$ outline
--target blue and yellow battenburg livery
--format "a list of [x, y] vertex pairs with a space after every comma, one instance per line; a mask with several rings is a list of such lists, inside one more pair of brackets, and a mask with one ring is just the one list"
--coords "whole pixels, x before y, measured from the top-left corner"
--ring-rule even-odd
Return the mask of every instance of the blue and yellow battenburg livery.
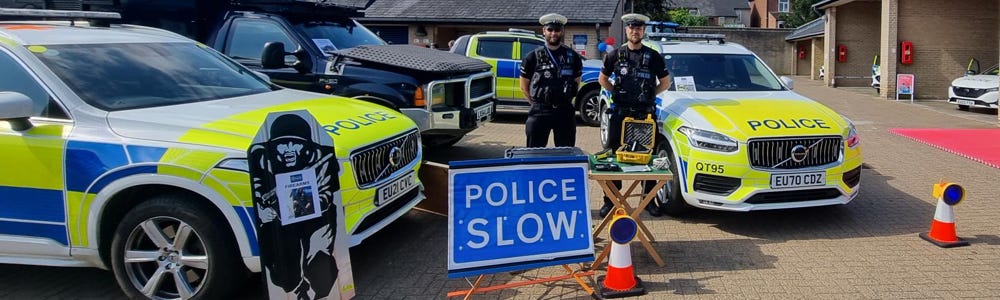
[[[413, 121], [394, 109], [358, 100], [280, 88], [203, 45], [167, 31], [137, 26], [90, 27], [84, 24], [15, 22], [0, 22], [0, 66], [5, 74], [0, 85], [0, 208], [0, 263], [112, 268], [127, 291], [129, 282], [146, 297], [180, 297], [214, 289], [224, 271], [241, 270], [260, 271], [246, 150], [270, 112], [307, 110], [333, 139], [340, 171], [339, 179], [349, 245], [356, 245], [405, 213], [424, 198], [417, 174], [422, 158], [419, 133]], [[164, 81], [130, 90], [137, 94], [116, 102], [101, 97], [80, 78], [117, 80], [122, 85], [150, 74], [181, 74], [190, 65], [198, 66], [190, 76], [169, 78], [185, 83], [175, 88], [200, 88], [223, 96], [168, 103], [128, 106], [137, 103], [156, 103], [164, 99], [150, 96], [171, 83]], [[157, 249], [138, 251], [145, 243], [128, 244], [135, 236], [120, 236], [119, 225], [137, 215], [154, 215], [131, 231], [145, 235], [165, 252], [158, 257], [185, 270], [218, 269], [177, 284], [191, 289], [182, 291], [162, 290], [136, 274], [141, 268], [129, 269], [130, 264], [155, 261]], [[178, 207], [194, 207], [185, 214], [169, 209], [150, 212], [144, 201], [169, 194]], [[181, 237], [191, 239], [186, 247], [197, 242], [205, 253], [187, 260], [170, 260], [190, 254], [191, 249], [171, 249], [182, 244]], [[87, 72], [103, 72], [116, 64], [125, 64], [133, 72], [111, 73], [89, 78]], [[153, 66], [160, 54], [168, 57], [182, 52], [186, 57], [167, 60], [174, 66]], [[123, 50], [134, 46], [172, 50], [142, 54]], [[62, 69], [68, 64], [91, 64], [89, 68]], [[168, 228], [159, 223], [180, 220], [181, 226]], [[209, 232], [202, 224], [216, 224], [220, 232]], [[121, 238], [125, 252], [111, 251]], [[209, 254], [231, 253], [239, 257], [213, 257]], [[93, 55], [66, 61], [74, 53]], [[119, 272], [117, 265], [125, 265], [128, 272]], [[183, 94], [178, 89], [161, 95]], [[213, 236], [221, 237], [225, 242], [207, 239]], [[237, 249], [212, 249], [226, 245]], [[218, 265], [227, 260], [238, 265]], [[112, 52], [118, 57], [100, 56]]]

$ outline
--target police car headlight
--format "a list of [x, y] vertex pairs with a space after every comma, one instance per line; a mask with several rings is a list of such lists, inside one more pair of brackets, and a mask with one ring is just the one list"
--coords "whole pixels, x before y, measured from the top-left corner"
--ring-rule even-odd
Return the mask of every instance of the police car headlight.
[[227, 159], [219, 163], [216, 167], [218, 168], [239, 171], [245, 172], [249, 172], [248, 160], [244, 158], [233, 158]]
[[697, 148], [722, 152], [734, 152], [738, 150], [738, 142], [734, 139], [725, 135], [715, 132], [682, 126], [677, 130], [686, 136], [687, 136], [691, 145]]
[[996, 92], [1000, 91], [1000, 87], [993, 87], [995, 88], [990, 88], [986, 89], [986, 92]]

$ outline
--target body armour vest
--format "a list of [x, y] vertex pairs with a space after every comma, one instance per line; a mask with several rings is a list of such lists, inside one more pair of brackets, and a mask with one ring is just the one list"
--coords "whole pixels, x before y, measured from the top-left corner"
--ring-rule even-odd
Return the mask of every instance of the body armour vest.
[[613, 99], [616, 104], [629, 107], [649, 106], [655, 104], [655, 88], [657, 84], [656, 79], [648, 66], [652, 55], [659, 55], [645, 47], [642, 48], [639, 59], [629, 59], [630, 51], [624, 45], [618, 52], [615, 72], [618, 83], [614, 85], [614, 92]]
[[563, 62], [556, 61], [556, 58], [548, 48], [543, 46], [535, 50], [537, 65], [530, 81], [530, 91], [532, 100], [545, 104], [556, 106], [571, 105], [571, 100], [574, 96], [578, 88], [573, 72], [572, 63], [576, 53], [563, 46], [558, 50], [566, 54], [561, 56], [565, 61]]

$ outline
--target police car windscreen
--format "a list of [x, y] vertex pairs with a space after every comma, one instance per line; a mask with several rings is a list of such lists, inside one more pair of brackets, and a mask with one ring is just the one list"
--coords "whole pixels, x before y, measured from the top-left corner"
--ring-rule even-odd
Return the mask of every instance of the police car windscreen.
[[44, 63], [87, 103], [98, 108], [110, 111], [170, 105], [220, 99], [261, 93], [271, 91], [272, 87], [243, 67], [226, 59], [216, 52], [202, 48], [193, 43], [115, 43], [107, 44], [50, 45], [34, 53]]
[[301, 29], [314, 44], [325, 53], [354, 47], [362, 45], [385, 45], [386, 43], [378, 36], [357, 22], [343, 23], [324, 21], [311, 21], [296, 24], [295, 26]]
[[[666, 64], [674, 83], [678, 82], [679, 77], [690, 77], [693, 81], [697, 92], [714, 91], [776, 91], [784, 89], [779, 80], [764, 64], [753, 55], [737, 54], [664, 54]], [[676, 90], [676, 84], [672, 84], [670, 90]]]

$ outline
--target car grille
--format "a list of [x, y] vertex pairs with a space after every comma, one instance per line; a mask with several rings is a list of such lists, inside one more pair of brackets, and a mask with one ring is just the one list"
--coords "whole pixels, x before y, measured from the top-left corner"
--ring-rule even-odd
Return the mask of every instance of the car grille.
[[[350, 157], [353, 167], [358, 186], [361, 188], [366, 188], [371, 186], [383, 179], [387, 178], [395, 172], [407, 166], [418, 157], [420, 139], [418, 130], [414, 130], [407, 133], [387, 139], [379, 143], [353, 152]], [[390, 155], [396, 155], [396, 164], [390, 164]]]
[[953, 91], [955, 95], [960, 97], [977, 98], [981, 96], [986, 93], [986, 89], [965, 88], [961, 87], [952, 87]]
[[[748, 145], [748, 155], [751, 166], [755, 168], [772, 169], [793, 169], [819, 166], [835, 162], [839, 159], [842, 141], [840, 136], [826, 136], [824, 137], [800, 137], [790, 138], [749, 140]], [[792, 159], [793, 148], [800, 145], [808, 149], [806, 155], [798, 162]]]
[[823, 200], [835, 198], [842, 194], [835, 188], [826, 188], [824, 189], [801, 190], [791, 191], [767, 192], [759, 193], [744, 201], [744, 203], [756, 204], [779, 203], [797, 202]]
[[470, 85], [470, 99], [476, 99], [482, 97], [487, 96], [493, 93], [493, 77], [483, 77], [481, 78], [473, 79]]
[[705, 174], [696, 174], [694, 181], [694, 190], [709, 193], [720, 195], [728, 195], [735, 191], [741, 184], [741, 179], [737, 178], [720, 176]]

